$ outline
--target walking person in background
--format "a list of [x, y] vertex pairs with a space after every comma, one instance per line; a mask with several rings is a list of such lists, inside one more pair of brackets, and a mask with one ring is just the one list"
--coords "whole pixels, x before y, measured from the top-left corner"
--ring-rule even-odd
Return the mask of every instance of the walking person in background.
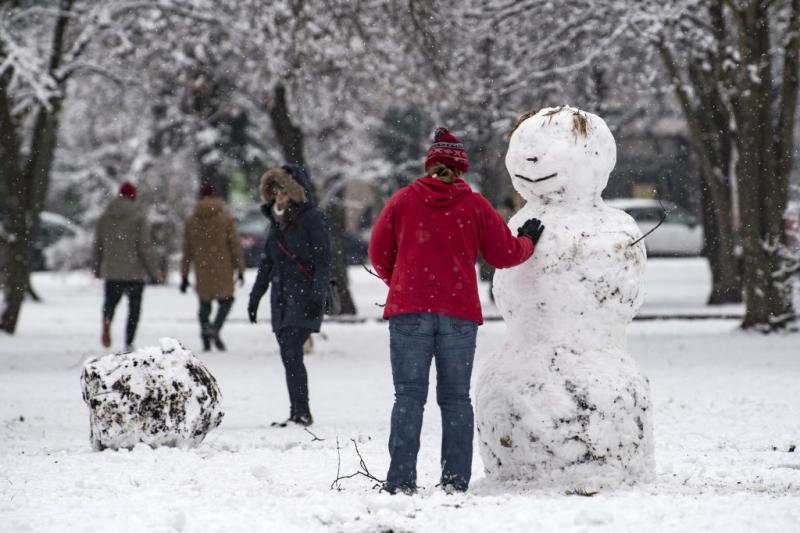
[[[201, 330], [201, 338], [204, 351], [210, 351], [212, 342], [219, 351], [225, 351], [226, 347], [220, 336], [220, 332], [234, 302], [234, 275], [238, 278], [239, 286], [243, 285], [245, 264], [238, 231], [234, 220], [226, 211], [223, 202], [212, 185], [206, 184], [201, 187], [200, 199], [185, 223], [181, 265], [182, 281], [180, 287], [180, 292], [185, 293], [189, 285], [188, 277], [191, 266], [194, 265], [196, 290], [199, 300], [199, 310], [198, 314]], [[212, 304], [217, 301], [217, 313], [211, 321]]]
[[328, 223], [314, 203], [310, 180], [303, 166], [289, 164], [268, 170], [261, 178], [260, 191], [263, 200], [262, 211], [271, 223], [263, 257], [249, 300], [248, 313], [251, 323], [256, 323], [258, 306], [262, 297], [271, 286], [270, 304], [272, 328], [276, 336], [285, 372], [290, 401], [290, 414], [288, 420], [272, 425], [284, 427], [290, 422], [309, 427], [313, 422], [309, 402], [307, 372], [303, 360], [303, 346], [312, 332], [319, 332], [322, 322], [326, 291], [331, 275], [331, 249]]
[[93, 270], [96, 277], [105, 279], [105, 290], [101, 342], [105, 348], [111, 345], [111, 326], [116, 308], [123, 295], [127, 295], [129, 306], [128, 317], [126, 325], [125, 346], [126, 351], [132, 351], [140, 314], [144, 285], [149, 276], [154, 282], [161, 283], [164, 279], [164, 275], [158, 267], [157, 259], [153, 253], [150, 226], [143, 211], [137, 201], [137, 188], [131, 183], [126, 181], [120, 185], [118, 196], [110, 202], [97, 222], [93, 250]]
[[389, 320], [391, 366], [395, 393], [389, 442], [391, 461], [384, 489], [391, 493], [415, 493], [417, 477], [416, 466], [424, 408], [427, 397], [431, 361], [435, 359], [437, 374], [437, 399], [442, 415], [441, 486], [447, 492], [467, 490], [471, 476], [474, 417], [469, 391], [478, 327], [482, 320], [475, 266], [479, 252], [494, 268], [507, 268], [520, 264], [533, 255], [534, 245], [544, 228], [537, 219], [528, 220], [515, 238], [502, 218], [482, 195], [474, 192], [461, 178], [468, 169], [468, 157], [461, 142], [444, 128], [438, 128], [425, 162], [425, 176], [395, 193], [380, 213], [373, 228], [369, 246], [369, 257], [378, 274], [389, 287], [383, 318]]

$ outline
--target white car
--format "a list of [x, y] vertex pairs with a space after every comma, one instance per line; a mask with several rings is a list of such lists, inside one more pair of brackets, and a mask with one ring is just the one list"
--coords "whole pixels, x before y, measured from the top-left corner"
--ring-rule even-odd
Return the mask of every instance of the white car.
[[42, 210], [40, 214], [40, 222], [38, 235], [32, 244], [32, 270], [66, 270], [89, 267], [91, 262], [92, 242], [92, 235], [81, 227], [62, 215]]
[[671, 202], [648, 199], [621, 198], [607, 200], [606, 204], [610, 207], [622, 210], [629, 214], [636, 222], [643, 234], [647, 233], [657, 226], [664, 216], [664, 208], [668, 213], [663, 223], [644, 239], [648, 255], [653, 256], [694, 256], [703, 254], [704, 240], [703, 227], [692, 214]]

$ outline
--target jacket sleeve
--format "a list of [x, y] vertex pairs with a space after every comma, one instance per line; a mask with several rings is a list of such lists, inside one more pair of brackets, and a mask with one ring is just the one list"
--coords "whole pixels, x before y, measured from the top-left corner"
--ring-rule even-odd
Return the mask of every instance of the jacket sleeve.
[[534, 247], [532, 240], [526, 237], [515, 237], [503, 219], [485, 198], [479, 195], [481, 206], [482, 232], [480, 246], [480, 251], [485, 260], [495, 268], [509, 268], [523, 263], [533, 255]]
[[233, 263], [233, 269], [242, 274], [245, 270], [245, 264], [240, 237], [236, 224], [233, 218], [229, 216], [228, 221], [227, 241], [230, 248], [230, 253]]
[[184, 226], [184, 230], [182, 246], [181, 268], [180, 272], [182, 277], [184, 278], [188, 276], [191, 264], [193, 260], [193, 249], [190, 237], [190, 223], [188, 219]]
[[152, 236], [151, 227], [145, 216], [141, 216], [139, 226], [139, 234], [137, 240], [137, 249], [139, 256], [143, 262], [147, 271], [154, 280], [162, 276], [161, 270], [152, 247]]
[[263, 296], [269, 288], [273, 266], [273, 260], [269, 253], [270, 245], [273, 238], [271, 230], [265, 242], [263, 256], [258, 268], [256, 279], [249, 295], [249, 307], [257, 306]]
[[308, 217], [308, 223], [307, 230], [312, 250], [311, 260], [313, 269], [313, 273], [311, 299], [324, 304], [327, 286], [331, 277], [331, 266], [332, 260], [330, 230], [327, 221], [320, 211], [314, 210], [313, 215], [315, 216]]
[[368, 248], [368, 254], [371, 262], [380, 278], [388, 285], [390, 284], [396, 258], [398, 245], [395, 229], [395, 221], [398, 195], [396, 193], [389, 201], [380, 213], [373, 227]]

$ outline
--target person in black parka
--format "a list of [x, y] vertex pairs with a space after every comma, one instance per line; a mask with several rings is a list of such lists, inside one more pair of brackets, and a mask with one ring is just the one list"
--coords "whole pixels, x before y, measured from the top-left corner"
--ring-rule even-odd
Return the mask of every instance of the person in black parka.
[[283, 426], [291, 422], [306, 426], [314, 423], [309, 407], [307, 374], [303, 361], [303, 345], [312, 332], [319, 332], [323, 315], [326, 291], [331, 275], [331, 256], [330, 231], [326, 219], [314, 203], [310, 179], [303, 166], [288, 164], [267, 171], [261, 178], [260, 191], [264, 203], [261, 207], [262, 212], [271, 222], [263, 256], [249, 300], [248, 313], [251, 324], [256, 322], [259, 302], [271, 285], [271, 316], [272, 328], [276, 336], [285, 370], [290, 400], [290, 416], [286, 422], [273, 424]]

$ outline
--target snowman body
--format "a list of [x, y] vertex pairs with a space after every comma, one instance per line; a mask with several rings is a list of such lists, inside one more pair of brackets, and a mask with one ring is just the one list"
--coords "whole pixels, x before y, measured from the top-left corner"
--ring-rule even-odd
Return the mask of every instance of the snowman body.
[[600, 196], [617, 157], [613, 137], [600, 117], [571, 108], [546, 109], [525, 120], [512, 135], [506, 160], [515, 187], [528, 202], [508, 223], [514, 233], [528, 218], [539, 218], [546, 227], [530, 260], [516, 267], [495, 272], [494, 292], [496, 303], [509, 329], [508, 341], [484, 363], [477, 383], [477, 424], [482, 458], [488, 477], [499, 480], [519, 480], [538, 486], [591, 490], [647, 479], [653, 471], [652, 425], [648, 382], [626, 350], [626, 328], [642, 304], [645, 252], [639, 229], [628, 214], [605, 205]]

